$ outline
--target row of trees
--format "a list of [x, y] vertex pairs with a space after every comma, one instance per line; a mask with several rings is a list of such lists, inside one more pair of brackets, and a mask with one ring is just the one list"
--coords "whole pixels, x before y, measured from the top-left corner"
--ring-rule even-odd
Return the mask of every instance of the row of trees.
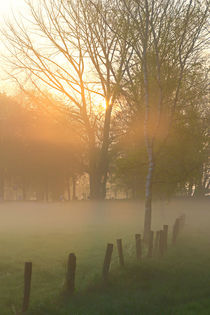
[[[207, 144], [208, 144], [209, 112], [196, 105], [196, 106], [188, 106], [186, 111], [177, 114], [172, 126], [166, 142], [156, 154], [156, 166], [153, 181], [153, 194], [154, 198], [168, 199], [175, 195], [201, 197], [207, 195], [209, 191], [209, 181], [208, 158], [209, 152]], [[133, 198], [144, 198], [144, 190], [147, 171], [147, 155], [144, 143], [144, 138], [143, 129], [140, 123], [140, 117], [136, 116], [131, 119], [128, 131], [120, 138], [116, 146], [115, 151], [116, 156], [112, 166], [112, 170], [115, 182], [120, 186], [132, 192]]]
[[[178, 149], [180, 156], [186, 153], [186, 142], [194, 149], [194, 143], [189, 129], [200, 127], [199, 122], [207, 113], [202, 108], [206, 98], [205, 55], [204, 51], [207, 37], [206, 31], [209, 2], [196, 0], [146, 0], [142, 1], [134, 0], [41, 0], [37, 1], [25, 0], [29, 11], [27, 21], [20, 20], [9, 22], [3, 33], [10, 55], [6, 58], [8, 75], [26, 92], [28, 86], [32, 86], [42, 94], [46, 88], [59, 93], [68, 109], [68, 113], [77, 125], [83, 144], [86, 165], [90, 180], [90, 198], [103, 199], [106, 194], [106, 184], [110, 166], [112, 148], [116, 148], [118, 143], [122, 141], [120, 134], [125, 138], [137, 133], [132, 142], [142, 151], [136, 165], [147, 164], [141, 175], [145, 182], [145, 230], [144, 238], [147, 239], [151, 224], [153, 183], [160, 181], [167, 182], [174, 173], [168, 171], [176, 166], [177, 161], [183, 162], [179, 157], [175, 158]], [[198, 169], [204, 160], [203, 148], [207, 145], [206, 130], [203, 126], [199, 131], [198, 148], [200, 155], [196, 157], [192, 167]], [[186, 160], [188, 177], [183, 174], [180, 179], [174, 178], [174, 183], [185, 186], [187, 180], [192, 186], [196, 172], [192, 172]], [[117, 169], [121, 174], [123, 158], [129, 162], [129, 155], [125, 149], [121, 152]], [[104, 111], [96, 111], [96, 104], [104, 100], [106, 105]], [[186, 135], [178, 144], [176, 139], [182, 132]], [[180, 167], [175, 177], [183, 173]], [[191, 157], [190, 149], [186, 154]], [[138, 123], [139, 128], [132, 127]], [[160, 177], [158, 173], [165, 173]]]
[[[13, 179], [14, 185], [22, 188], [24, 200], [29, 188], [36, 192], [39, 200], [47, 199], [50, 192], [57, 201], [66, 189], [70, 198], [69, 184], [70, 178], [75, 179], [88, 171], [87, 158], [87, 153], [78, 128], [70, 118], [71, 116], [61, 102], [50, 97], [38, 97], [28, 92], [28, 97], [19, 95], [12, 98], [5, 95], [0, 95], [0, 128], [1, 132], [0, 147], [1, 156], [0, 161], [1, 185], [1, 196], [4, 196], [4, 182]], [[207, 142], [208, 144], [208, 112], [199, 105], [190, 105], [187, 112], [180, 113], [175, 121], [164, 147], [160, 150], [153, 182], [153, 193], [156, 198], [170, 198], [177, 193], [187, 196], [203, 196], [208, 193], [209, 180], [207, 167], [208, 157]], [[134, 198], [144, 198], [144, 188], [147, 170], [147, 157], [144, 142], [144, 137], [141, 119], [137, 112], [129, 117], [126, 122], [121, 119], [124, 111], [115, 116], [115, 124], [118, 128], [111, 128], [116, 138], [110, 149], [110, 180], [114, 185], [127, 191]], [[127, 127], [127, 131], [120, 135], [117, 131]]]
[[4, 192], [4, 188], [7, 181], [13, 182], [13, 186], [20, 187], [23, 193], [23, 199], [26, 199], [27, 191], [30, 187], [31, 191], [36, 191], [39, 200], [48, 200], [49, 193], [51, 192], [54, 200], [59, 200], [61, 194], [69, 188], [69, 182], [70, 178], [75, 178], [84, 171], [82, 157], [82, 145], [80, 137], [74, 130], [74, 125], [69, 122], [70, 117], [61, 103], [52, 99], [34, 96], [29, 98], [21, 95], [11, 98], [4, 95], [0, 95], [0, 133], [1, 131], [0, 146], [1, 197], [3, 200]]

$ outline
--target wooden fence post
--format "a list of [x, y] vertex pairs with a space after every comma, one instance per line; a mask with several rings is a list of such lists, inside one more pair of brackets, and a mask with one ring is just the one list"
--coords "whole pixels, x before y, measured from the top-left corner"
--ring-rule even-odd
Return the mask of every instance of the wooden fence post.
[[122, 239], [117, 239], [117, 246], [119, 258], [119, 262], [121, 267], [125, 266], [124, 265], [124, 259], [123, 252], [122, 243]]
[[152, 231], [150, 231], [149, 238], [149, 242], [148, 253], [148, 257], [152, 257], [153, 253], [153, 248], [154, 236], [154, 232]]
[[160, 234], [159, 245], [159, 252], [160, 256], [163, 256], [164, 252], [164, 234], [163, 230], [160, 230]]
[[167, 251], [168, 239], [168, 225], [163, 225], [163, 229], [164, 239], [164, 243], [163, 248], [164, 246], [164, 252]]
[[29, 305], [30, 293], [31, 285], [32, 267], [32, 262], [25, 262], [24, 273], [24, 293], [22, 309], [22, 313], [26, 312], [28, 309]]
[[180, 228], [183, 229], [185, 225], [186, 217], [186, 215], [184, 214], [182, 215], [181, 215], [179, 219], [180, 221]]
[[154, 248], [154, 253], [157, 254], [159, 249], [160, 234], [160, 231], [156, 231], [156, 234]]
[[140, 234], [136, 234], [135, 236], [136, 246], [136, 254], [137, 260], [141, 260], [142, 254], [142, 245], [141, 236]]
[[113, 244], [107, 244], [106, 254], [105, 255], [102, 274], [104, 280], [107, 280], [108, 278], [109, 269], [110, 269], [111, 258], [113, 250]]
[[175, 245], [179, 231], [179, 219], [177, 218], [174, 224], [173, 229], [172, 240], [172, 244]]
[[183, 225], [187, 224], [186, 223], [186, 214], [183, 214], [182, 218], [183, 216]]
[[66, 280], [66, 288], [67, 292], [71, 295], [74, 293], [75, 289], [75, 282], [76, 264], [76, 257], [74, 253], [70, 253], [68, 257], [67, 267]]

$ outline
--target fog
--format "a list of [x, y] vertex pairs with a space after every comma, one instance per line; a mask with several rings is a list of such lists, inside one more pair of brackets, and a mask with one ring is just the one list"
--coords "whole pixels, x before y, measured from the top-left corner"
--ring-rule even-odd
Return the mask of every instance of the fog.
[[[98, 202], [84, 202], [79, 202], [49, 203], [27, 202], [6, 202], [0, 204], [0, 233], [30, 234], [33, 233], [53, 233], [80, 232], [97, 228], [108, 231], [109, 227], [116, 228], [116, 234], [119, 227], [122, 230], [135, 232], [143, 230], [144, 206], [143, 202], [112, 201]], [[185, 213], [187, 216], [187, 229], [191, 228], [195, 229], [200, 228], [208, 230], [210, 221], [210, 212], [208, 199], [204, 201], [192, 200], [175, 200], [168, 202], [155, 202], [153, 208], [152, 228], [156, 230], [161, 228], [163, 224], [169, 224], [171, 227], [178, 215]]]
[[[100, 274], [104, 257], [105, 249], [108, 242], [116, 243], [117, 238], [123, 238], [123, 247], [127, 264], [135, 259], [135, 249], [134, 234], [143, 232], [144, 206], [143, 202], [114, 201], [94, 202], [77, 201], [77, 202], [50, 203], [28, 202], [5, 202], [0, 204], [0, 302], [1, 314], [8, 314], [12, 303], [20, 304], [22, 300], [23, 266], [25, 261], [33, 261], [33, 283], [31, 301], [31, 305], [35, 307], [58, 294], [62, 288], [68, 254], [74, 252], [77, 257], [77, 290], [79, 291], [94, 282], [96, 273]], [[169, 238], [170, 245], [172, 227], [177, 216], [186, 213], [186, 225], [180, 237], [179, 244], [183, 244], [177, 256], [172, 252], [170, 269], [175, 259], [179, 267], [183, 264], [187, 266], [194, 260], [194, 256], [198, 258], [194, 263], [199, 265], [200, 270], [208, 270], [209, 263], [208, 252], [210, 236], [210, 212], [208, 201], [186, 200], [174, 200], [170, 202], [155, 202], [153, 208], [152, 230], [156, 231], [162, 227], [164, 223], [169, 225]], [[115, 247], [112, 259], [113, 265], [118, 265], [117, 251]]]

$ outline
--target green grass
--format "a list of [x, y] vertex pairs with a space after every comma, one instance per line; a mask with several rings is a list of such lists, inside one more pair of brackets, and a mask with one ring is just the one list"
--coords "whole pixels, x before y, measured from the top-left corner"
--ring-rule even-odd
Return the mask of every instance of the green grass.
[[[197, 238], [190, 235], [189, 239], [183, 234], [180, 238], [176, 247], [169, 250], [167, 255], [163, 258], [144, 259], [142, 263], [130, 262], [123, 271], [115, 265], [113, 266], [109, 282], [107, 286], [102, 285], [99, 276], [88, 288], [76, 293], [74, 298], [68, 299], [62, 298], [62, 295], [54, 301], [49, 299], [38, 308], [37, 306], [33, 307], [30, 314], [82, 314], [92, 315], [99, 314], [120, 314], [124, 315], [137, 314], [169, 314], [186, 315], [210, 314], [210, 254], [206, 252], [210, 247], [210, 242], [202, 241], [196, 241]], [[193, 240], [193, 245], [189, 246]]]
[[[201, 206], [203, 211], [197, 212], [185, 202], [184, 207], [187, 213], [187, 226], [180, 236], [176, 247], [170, 247], [164, 258], [143, 259], [142, 263], [136, 263], [135, 256], [134, 234], [138, 231], [139, 224], [135, 210], [136, 205], [130, 205], [121, 203], [118, 212], [130, 211], [134, 219], [128, 220], [127, 215], [114, 217], [116, 203], [112, 210], [107, 210], [112, 219], [99, 221], [88, 219], [81, 226], [74, 217], [74, 222], [66, 224], [65, 205], [61, 209], [59, 204], [59, 215], [65, 217], [60, 226], [58, 216], [56, 224], [46, 224], [44, 217], [36, 224], [36, 218], [19, 226], [15, 221], [11, 225], [11, 217], [3, 218], [6, 223], [10, 222], [6, 230], [1, 229], [0, 238], [0, 315], [12, 314], [11, 306], [21, 307], [23, 284], [23, 271], [24, 261], [32, 260], [33, 266], [32, 285], [30, 307], [28, 314], [33, 315], [110, 315], [138, 315], [163, 314], [170, 315], [204, 315], [210, 314], [210, 246], [209, 215], [206, 204]], [[119, 268], [116, 247], [114, 249], [113, 258], [109, 282], [105, 287], [101, 280], [101, 272], [105, 250], [107, 242], [115, 241], [117, 237], [122, 237], [126, 264], [124, 269]], [[77, 267], [76, 290], [74, 297], [70, 298], [65, 297], [62, 292], [65, 274], [66, 262], [69, 252], [75, 252], [77, 256]], [[160, 224], [167, 223], [171, 226], [174, 219], [180, 212], [173, 209], [173, 205], [167, 205], [168, 212], [164, 213], [158, 207], [154, 219], [155, 225], [154, 229], [160, 229]], [[21, 218], [21, 223], [25, 218], [25, 211]], [[106, 207], [110, 209], [110, 203]]]

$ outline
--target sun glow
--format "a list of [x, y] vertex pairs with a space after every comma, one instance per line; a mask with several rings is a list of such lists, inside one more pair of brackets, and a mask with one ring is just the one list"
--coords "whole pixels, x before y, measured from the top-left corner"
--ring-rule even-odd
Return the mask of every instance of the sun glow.
[[106, 101], [104, 100], [100, 100], [99, 102], [95, 103], [94, 107], [95, 111], [96, 109], [98, 113], [101, 113], [105, 111], [106, 109]]
[[106, 107], [106, 100], [104, 98], [101, 103], [101, 106], [105, 111]]
[[96, 95], [92, 95], [91, 104], [92, 102], [92, 109], [97, 112], [100, 113], [105, 111], [106, 109], [106, 102], [105, 98], [97, 94], [98, 95], [94, 94]]

